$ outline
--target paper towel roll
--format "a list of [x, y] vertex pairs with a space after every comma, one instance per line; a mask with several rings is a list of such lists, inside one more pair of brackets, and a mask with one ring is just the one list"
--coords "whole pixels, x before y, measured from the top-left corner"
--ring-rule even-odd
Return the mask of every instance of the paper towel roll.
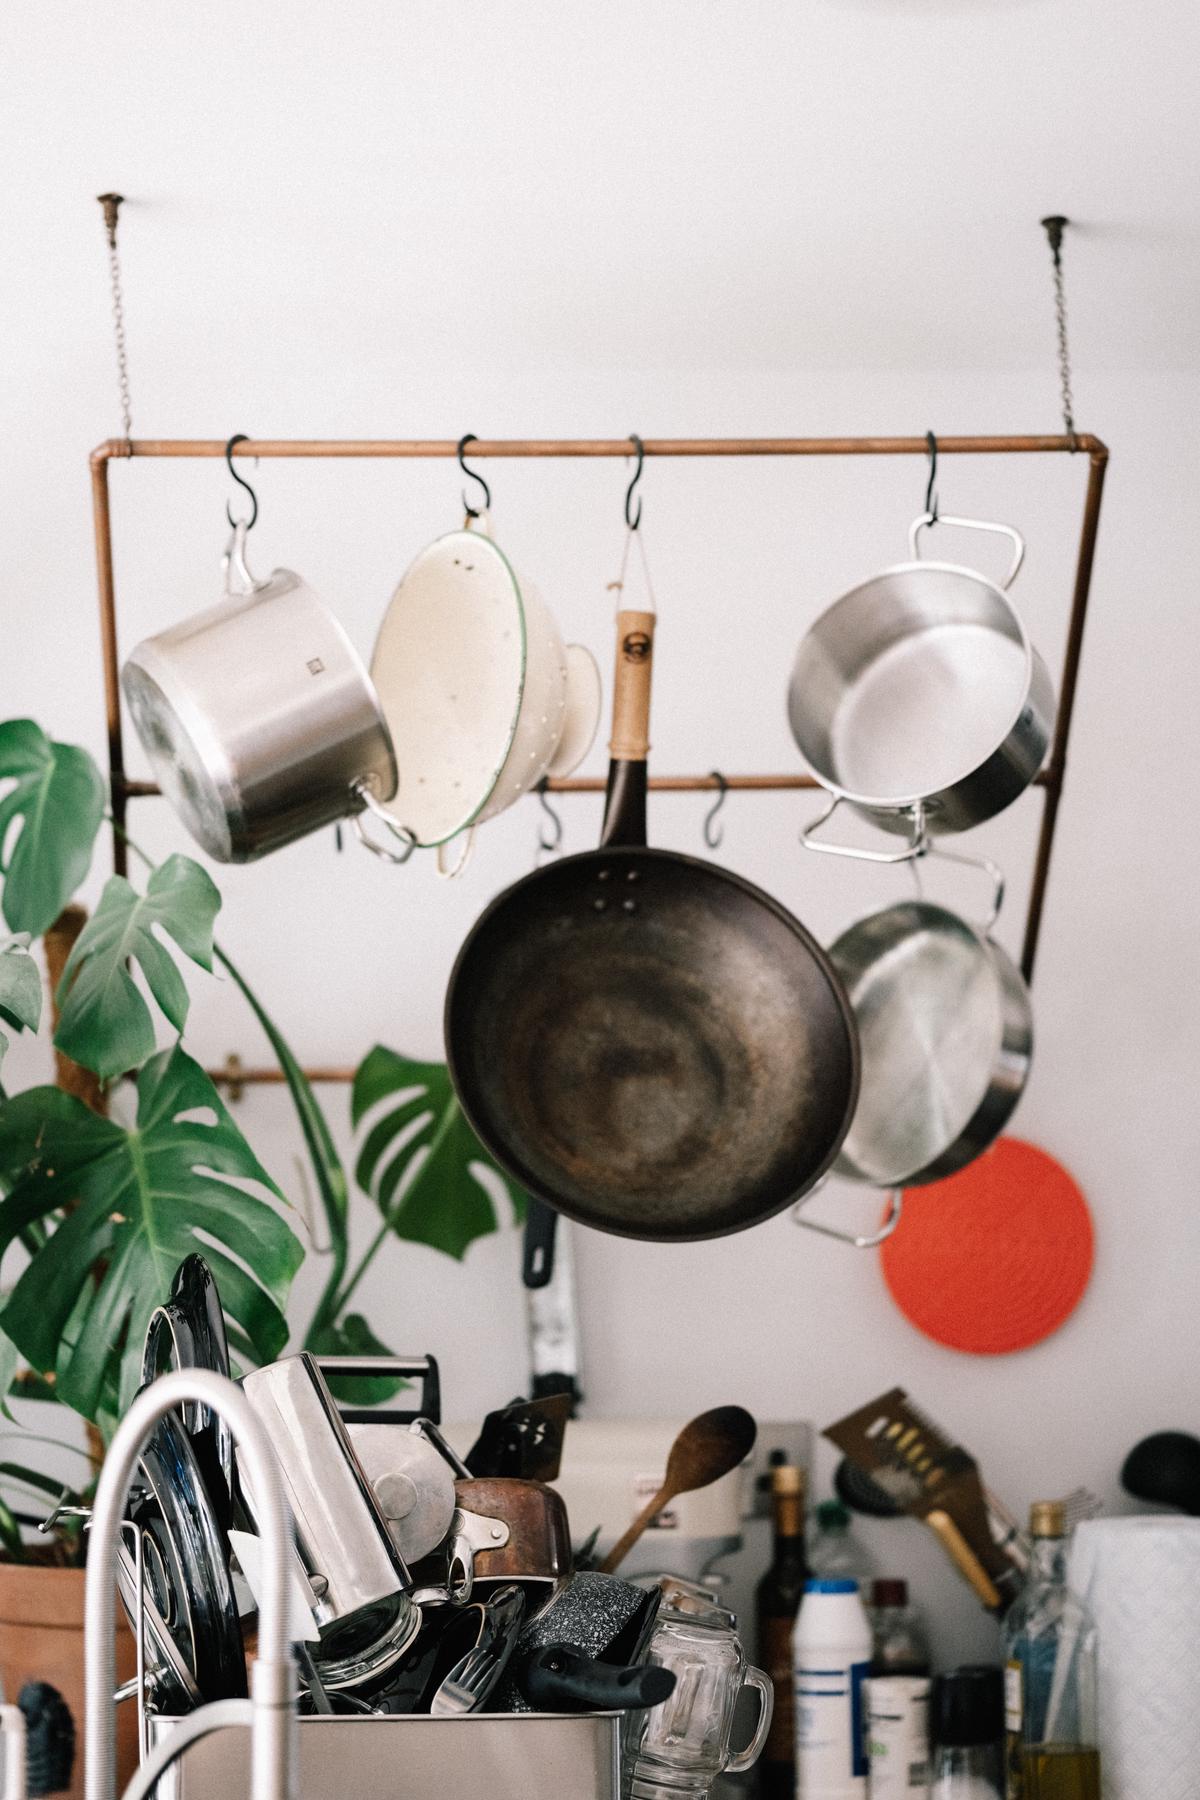
[[1200, 1519], [1155, 1515], [1083, 1521], [1075, 1532], [1069, 1563], [1069, 1586], [1088, 1604], [1098, 1627], [1099, 1671], [1099, 1730], [1104, 1800], [1195, 1800], [1200, 1784]]

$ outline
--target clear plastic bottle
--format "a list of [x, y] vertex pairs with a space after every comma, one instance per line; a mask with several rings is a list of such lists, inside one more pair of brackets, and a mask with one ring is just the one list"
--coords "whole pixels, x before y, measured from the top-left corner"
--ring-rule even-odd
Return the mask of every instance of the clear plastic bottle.
[[807, 1581], [793, 1636], [795, 1695], [796, 1788], [798, 1800], [865, 1800], [867, 1775], [864, 1684], [869, 1670], [872, 1641], [870, 1626], [855, 1581], [847, 1578], [818, 1578]]
[[909, 1604], [907, 1583], [897, 1578], [876, 1579], [871, 1588], [871, 1602], [868, 1611], [874, 1638], [871, 1672], [872, 1678], [892, 1675], [921, 1676], [929, 1674], [930, 1655], [922, 1624], [916, 1609]]
[[1004, 1621], [1008, 1800], [1100, 1800], [1100, 1775], [1097, 1721], [1097, 1647], [1095, 1626], [1083, 1602], [1067, 1588], [1064, 1508], [1060, 1502], [1035, 1502], [1029, 1519], [1033, 1554], [1025, 1586]]
[[816, 1534], [809, 1547], [809, 1563], [813, 1574], [829, 1579], [848, 1579], [857, 1582], [863, 1594], [867, 1592], [875, 1571], [850, 1530], [851, 1522], [849, 1510], [837, 1498], [820, 1502], [815, 1511]]

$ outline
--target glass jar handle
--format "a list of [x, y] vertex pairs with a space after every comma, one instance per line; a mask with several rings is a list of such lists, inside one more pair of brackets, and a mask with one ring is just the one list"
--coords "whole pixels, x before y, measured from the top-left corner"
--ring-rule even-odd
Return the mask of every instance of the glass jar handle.
[[755, 1689], [760, 1695], [760, 1713], [754, 1734], [745, 1749], [735, 1755], [726, 1766], [726, 1774], [736, 1774], [746, 1771], [757, 1761], [766, 1741], [772, 1720], [774, 1704], [774, 1690], [770, 1679], [762, 1670], [748, 1665], [742, 1686]]

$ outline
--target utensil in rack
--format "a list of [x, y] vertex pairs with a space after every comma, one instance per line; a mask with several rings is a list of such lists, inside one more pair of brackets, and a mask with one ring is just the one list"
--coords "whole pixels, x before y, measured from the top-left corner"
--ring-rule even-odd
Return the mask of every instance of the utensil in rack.
[[922, 1414], [897, 1387], [825, 1429], [824, 1434], [907, 1513], [925, 1520], [985, 1605], [999, 1611], [1012, 1596], [1018, 1572], [1016, 1562], [995, 1542], [989, 1525], [987, 1503], [975, 1460]]
[[752, 1450], [758, 1430], [754, 1419], [743, 1407], [727, 1406], [709, 1410], [685, 1424], [670, 1448], [664, 1479], [657, 1493], [651, 1498], [601, 1562], [601, 1573], [613, 1574], [658, 1513], [678, 1495], [711, 1485], [740, 1465]]

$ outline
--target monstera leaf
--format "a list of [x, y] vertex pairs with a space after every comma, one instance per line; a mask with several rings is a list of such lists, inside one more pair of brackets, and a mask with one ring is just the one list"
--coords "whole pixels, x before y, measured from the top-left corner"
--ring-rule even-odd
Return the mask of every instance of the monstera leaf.
[[[375, 1336], [363, 1314], [349, 1313], [339, 1319], [316, 1326], [307, 1336], [304, 1347], [317, 1356], [367, 1355], [389, 1357], [396, 1353]], [[407, 1379], [396, 1377], [365, 1377], [338, 1375], [331, 1372], [326, 1375], [327, 1383], [335, 1398], [345, 1406], [366, 1407], [384, 1404], [412, 1385]]]
[[15, 783], [0, 800], [0, 855], [15, 821], [21, 821], [4, 867], [3, 912], [11, 930], [39, 936], [54, 922], [86, 875], [105, 806], [105, 784], [94, 762], [83, 749], [51, 741], [31, 719], [0, 722], [0, 782], [10, 778]]
[[[0, 943], [0, 1024], [18, 1031], [25, 1029], [36, 1031], [40, 1020], [42, 1000], [41, 980], [37, 966], [27, 951], [28, 937], [22, 934], [6, 943]], [[0, 1063], [2, 1063], [8, 1040], [6, 1032], [0, 1028]]]
[[0, 1108], [0, 1180], [10, 1191], [0, 1205], [0, 1258], [21, 1230], [36, 1221], [56, 1221], [52, 1233], [24, 1270], [0, 1315], [0, 1325], [38, 1371], [56, 1370], [60, 1397], [93, 1419], [111, 1388], [117, 1355], [124, 1345], [122, 1394], [129, 1394], [149, 1314], [168, 1297], [175, 1270], [187, 1253], [201, 1251], [214, 1272], [226, 1311], [261, 1362], [278, 1356], [288, 1337], [283, 1310], [303, 1249], [285, 1221], [244, 1183], [279, 1194], [200, 1067], [177, 1046], [156, 1054], [140, 1072], [136, 1126], [128, 1128], [94, 1113], [56, 1087], [27, 1090]]
[[55, 1038], [57, 1048], [104, 1080], [139, 1067], [156, 1048], [152, 1015], [126, 964], [136, 960], [157, 1003], [178, 1033], [184, 1028], [189, 1004], [187, 989], [171, 955], [155, 933], [162, 930], [198, 965], [211, 971], [213, 952], [213, 923], [222, 899], [204, 869], [185, 856], [174, 854], [152, 872], [142, 898], [123, 876], [110, 877], [96, 910], [72, 948], [59, 988], [61, 1019]]
[[461, 1259], [471, 1242], [496, 1230], [498, 1222], [492, 1201], [476, 1172], [481, 1166], [499, 1176], [508, 1193], [515, 1217], [524, 1217], [525, 1197], [496, 1166], [473, 1133], [458, 1105], [445, 1064], [414, 1062], [378, 1045], [357, 1069], [352, 1088], [352, 1117], [356, 1128], [370, 1109], [383, 1100], [395, 1099], [368, 1130], [362, 1142], [355, 1171], [358, 1185], [376, 1201], [390, 1230], [403, 1239], [424, 1243]]

